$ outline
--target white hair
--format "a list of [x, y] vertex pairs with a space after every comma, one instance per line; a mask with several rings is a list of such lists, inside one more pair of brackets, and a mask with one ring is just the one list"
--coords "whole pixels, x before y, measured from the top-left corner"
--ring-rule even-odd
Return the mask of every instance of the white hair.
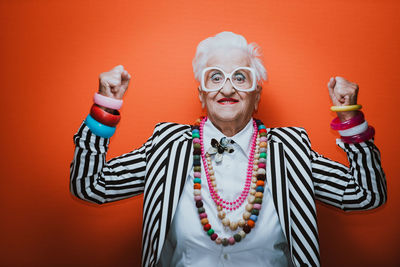
[[197, 81], [200, 81], [201, 77], [202, 70], [206, 67], [207, 62], [211, 53], [210, 52], [218, 48], [237, 48], [242, 49], [246, 52], [249, 57], [250, 61], [250, 67], [254, 68], [256, 73], [256, 78], [257, 82], [266, 81], [267, 79], [267, 73], [265, 68], [260, 58], [259, 46], [255, 43], [248, 44], [245, 38], [241, 35], [230, 32], [225, 31], [217, 34], [213, 37], [209, 37], [202, 41], [198, 44], [195, 56], [192, 62], [194, 74]]

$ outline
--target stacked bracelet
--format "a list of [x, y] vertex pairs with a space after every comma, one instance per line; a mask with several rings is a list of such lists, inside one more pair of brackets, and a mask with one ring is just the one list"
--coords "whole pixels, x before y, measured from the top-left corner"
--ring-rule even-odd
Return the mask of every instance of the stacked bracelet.
[[109, 97], [96, 93], [95, 92], [94, 99], [94, 103], [104, 107], [116, 110], [118, 110], [122, 107], [123, 101]]
[[339, 133], [342, 137], [346, 136], [351, 136], [359, 134], [364, 132], [368, 129], [368, 125], [367, 121], [364, 121], [364, 122], [351, 128], [344, 130], [338, 131]]
[[[93, 104], [91, 108], [90, 113], [85, 120], [86, 125], [95, 135], [106, 138], [110, 138], [115, 132], [116, 128], [115, 126], [119, 123], [121, 117], [118, 110], [121, 108], [123, 101], [95, 93], [93, 100], [95, 104]], [[99, 106], [113, 110], [112, 113], [105, 110]]]
[[359, 110], [363, 107], [362, 106], [357, 104], [358, 105], [353, 105], [337, 106], [333, 106], [332, 105], [331, 110], [335, 112], [339, 112], [352, 111]]
[[[358, 143], [363, 142], [370, 139], [374, 136], [375, 132], [374, 128], [368, 125], [367, 121], [365, 120], [364, 115], [361, 111], [358, 111], [354, 117], [350, 119], [343, 122], [340, 121], [339, 117], [334, 118], [330, 125], [333, 130], [337, 130], [341, 136], [342, 141], [346, 143]], [[335, 106], [335, 111], [348, 111], [360, 109], [362, 105], [353, 105], [349, 106], [343, 106], [343, 108]]]
[[88, 128], [96, 135], [105, 138], [109, 138], [115, 133], [116, 127], [111, 127], [103, 124], [97, 121], [89, 114], [86, 118], [85, 123]]
[[101, 108], [97, 105], [93, 104], [90, 111], [90, 115], [97, 121], [103, 124], [111, 127], [115, 127], [119, 122], [121, 117], [119, 112], [118, 110], [114, 110], [114, 114], [108, 112]]
[[374, 137], [375, 133], [375, 129], [371, 126], [368, 126], [368, 129], [365, 131], [359, 134], [350, 136], [341, 136], [341, 140], [345, 143], [358, 143], [366, 141]]
[[363, 123], [365, 121], [364, 116], [364, 115], [360, 110], [354, 117], [349, 120], [343, 122], [342, 123], [338, 117], [337, 117], [333, 120], [332, 121], [330, 125], [333, 130], [346, 130]]

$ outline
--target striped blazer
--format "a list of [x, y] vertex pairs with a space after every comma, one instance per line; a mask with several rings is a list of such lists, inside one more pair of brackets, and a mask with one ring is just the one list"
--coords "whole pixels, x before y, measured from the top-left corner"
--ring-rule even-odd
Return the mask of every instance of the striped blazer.
[[[302, 128], [292, 127], [267, 129], [267, 186], [271, 193], [279, 220], [290, 249], [292, 260], [296, 266], [320, 266], [318, 232], [315, 199], [344, 210], [364, 210], [378, 207], [386, 201], [386, 182], [384, 173], [381, 167], [380, 152], [371, 140], [358, 144], [345, 144], [337, 139], [337, 143], [347, 154], [350, 165], [349, 167], [326, 158], [312, 150], [306, 131]], [[106, 162], [106, 156], [109, 140], [94, 135], [84, 123], [74, 136], [75, 150], [70, 172], [70, 187], [72, 194], [81, 199], [99, 204], [118, 200], [144, 193], [142, 241], [142, 266], [155, 266], [158, 260], [188, 174], [192, 167], [192, 149], [191, 126], [173, 123], [158, 123], [152, 135], [143, 146], [128, 153], [112, 159]]]

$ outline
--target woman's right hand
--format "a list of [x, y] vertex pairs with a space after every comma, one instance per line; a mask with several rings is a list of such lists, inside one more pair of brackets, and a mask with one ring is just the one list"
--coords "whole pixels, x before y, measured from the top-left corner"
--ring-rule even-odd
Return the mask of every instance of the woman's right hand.
[[128, 88], [131, 77], [131, 75], [126, 71], [122, 65], [119, 65], [107, 72], [104, 72], [99, 75], [99, 93], [105, 96], [114, 98], [118, 99], [122, 99], [124, 94]]

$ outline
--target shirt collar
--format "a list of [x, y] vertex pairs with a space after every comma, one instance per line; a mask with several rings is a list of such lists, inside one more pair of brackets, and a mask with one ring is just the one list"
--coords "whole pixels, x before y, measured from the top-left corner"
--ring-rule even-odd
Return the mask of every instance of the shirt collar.
[[[232, 137], [228, 137], [231, 139], [240, 147], [244, 154], [248, 157], [248, 152], [250, 151], [251, 145], [251, 139], [253, 132], [253, 119], [251, 118], [247, 124], [242, 130]], [[225, 137], [225, 135], [217, 129], [209, 119], [208, 118], [204, 125], [204, 141], [205, 151], [207, 151], [211, 145], [211, 139], [214, 138], [218, 140], [219, 142], [222, 137]]]

